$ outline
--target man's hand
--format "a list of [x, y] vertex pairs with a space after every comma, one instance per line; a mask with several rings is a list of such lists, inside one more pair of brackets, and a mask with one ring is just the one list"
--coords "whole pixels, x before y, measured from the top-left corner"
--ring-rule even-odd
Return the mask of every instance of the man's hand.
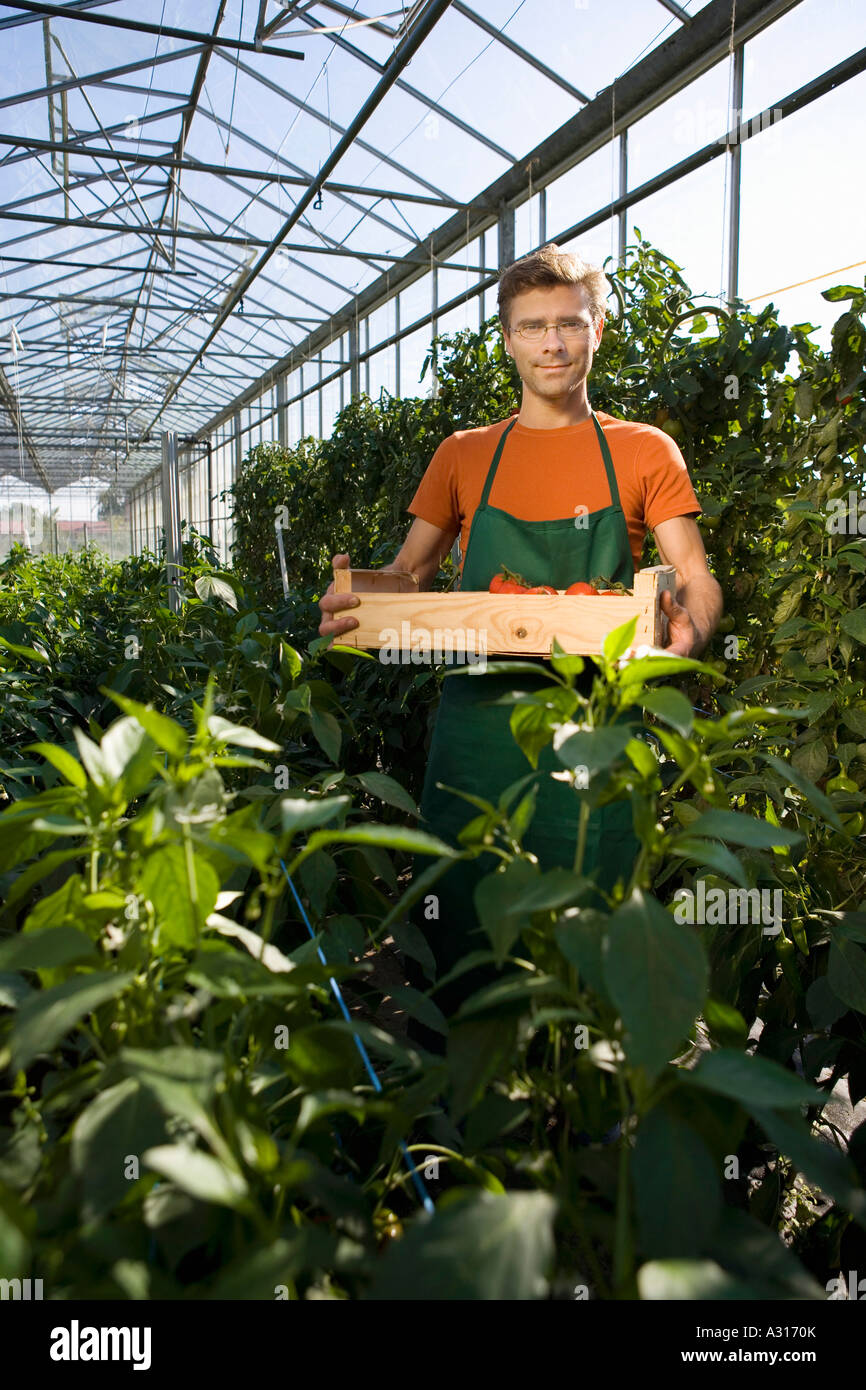
[[[429, 589], [441, 565], [442, 560], [451, 548], [457, 534], [456, 528], [444, 530], [416, 517], [403, 545], [392, 563], [381, 567], [384, 572], [400, 570], [415, 574], [418, 581], [419, 590]], [[335, 637], [359, 627], [358, 619], [347, 616], [336, 616], [360, 604], [359, 596], [349, 593], [335, 594], [333, 580], [319, 601], [323, 617], [318, 629], [321, 636]], [[333, 556], [332, 563], [335, 568], [350, 568], [350, 558], [347, 553]]]
[[[358, 620], [351, 617], [336, 617], [341, 611], [357, 606], [360, 601], [357, 595], [349, 593], [335, 594], [333, 580], [319, 602], [319, 606], [323, 616], [318, 631], [321, 636], [338, 636], [359, 626]], [[332, 557], [333, 568], [350, 568], [350, 558], [348, 554], [339, 554]]]
[[660, 597], [661, 612], [668, 618], [667, 640], [663, 646], [667, 655], [691, 658], [700, 644], [700, 635], [686, 607], [678, 602], [670, 590], [663, 590]]

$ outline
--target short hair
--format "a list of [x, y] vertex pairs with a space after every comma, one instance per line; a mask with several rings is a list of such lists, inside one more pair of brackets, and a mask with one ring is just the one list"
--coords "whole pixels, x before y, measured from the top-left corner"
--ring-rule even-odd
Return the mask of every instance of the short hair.
[[560, 251], [556, 243], [549, 243], [508, 266], [500, 278], [498, 288], [498, 311], [501, 324], [506, 331], [510, 331], [510, 309], [513, 298], [530, 289], [552, 287], [558, 285], [583, 285], [593, 322], [597, 324], [605, 315], [609, 285], [602, 269], [585, 261], [579, 254]]

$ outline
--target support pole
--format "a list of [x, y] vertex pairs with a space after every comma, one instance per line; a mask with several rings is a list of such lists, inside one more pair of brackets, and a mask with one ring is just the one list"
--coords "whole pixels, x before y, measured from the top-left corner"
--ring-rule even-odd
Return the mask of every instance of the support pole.
[[348, 333], [349, 366], [350, 372], [350, 397], [354, 402], [361, 394], [360, 380], [359, 335], [357, 318], [350, 322]]
[[276, 387], [277, 421], [277, 435], [278, 443], [284, 448], [288, 448], [289, 440], [288, 417], [287, 397], [288, 395], [286, 374], [282, 374], [277, 378]]
[[729, 128], [735, 132], [734, 142], [728, 148], [730, 195], [728, 235], [727, 300], [731, 309], [738, 294], [742, 135], [744, 72], [744, 44], [734, 49], [733, 58], [731, 105]]
[[[628, 190], [628, 131], [626, 127], [619, 136], [619, 197], [624, 198]], [[623, 207], [618, 215], [618, 250], [617, 261], [618, 267], [622, 268], [625, 261], [627, 238], [627, 225], [628, 211], [627, 207]]]
[[175, 431], [162, 432], [162, 483], [163, 521], [165, 536], [165, 562], [170, 610], [175, 613], [179, 611], [182, 594], [181, 587], [181, 574], [182, 556], [180, 532], [180, 502], [177, 447], [177, 436]]

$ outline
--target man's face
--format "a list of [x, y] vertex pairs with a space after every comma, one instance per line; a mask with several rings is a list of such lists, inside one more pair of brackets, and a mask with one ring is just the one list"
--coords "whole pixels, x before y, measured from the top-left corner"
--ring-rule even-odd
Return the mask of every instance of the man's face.
[[[510, 330], [503, 332], [506, 347], [513, 357], [525, 388], [547, 400], [564, 399], [585, 381], [603, 330], [603, 319], [594, 325], [587, 301], [586, 292], [582, 285], [556, 286], [528, 290], [513, 299], [510, 308]], [[527, 341], [518, 330], [533, 324], [570, 324], [579, 326], [580, 332], [570, 337], [551, 327], [547, 328], [543, 338], [536, 342]]]

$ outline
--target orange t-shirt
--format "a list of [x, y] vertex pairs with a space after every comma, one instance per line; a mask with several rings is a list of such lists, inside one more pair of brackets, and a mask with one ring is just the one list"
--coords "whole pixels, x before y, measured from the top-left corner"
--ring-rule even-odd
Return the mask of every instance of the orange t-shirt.
[[[611, 499], [599, 442], [590, 417], [574, 426], [550, 429], [528, 429], [518, 421], [508, 435], [487, 503], [526, 521], [562, 519], [609, 506]], [[660, 429], [641, 422], [630, 422], [599, 411], [595, 413], [608, 442], [628, 531], [635, 571], [639, 569], [646, 532], [676, 516], [701, 513], [684, 458], [674, 440]], [[498, 440], [513, 416], [494, 424], [453, 433], [437, 447], [407, 511], [442, 529], [460, 531], [461, 570], [472, 522]]]

